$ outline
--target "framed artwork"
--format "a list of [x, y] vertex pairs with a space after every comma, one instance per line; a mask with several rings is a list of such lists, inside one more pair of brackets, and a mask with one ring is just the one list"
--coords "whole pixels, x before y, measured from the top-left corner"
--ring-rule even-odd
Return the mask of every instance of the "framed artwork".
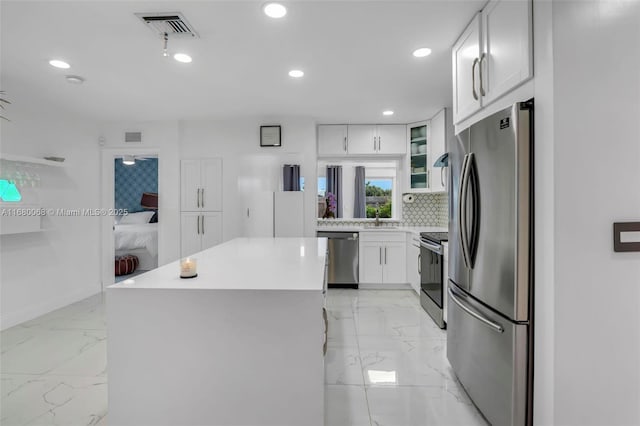
[[281, 147], [281, 125], [268, 125], [266, 126], [260, 126], [260, 147]]

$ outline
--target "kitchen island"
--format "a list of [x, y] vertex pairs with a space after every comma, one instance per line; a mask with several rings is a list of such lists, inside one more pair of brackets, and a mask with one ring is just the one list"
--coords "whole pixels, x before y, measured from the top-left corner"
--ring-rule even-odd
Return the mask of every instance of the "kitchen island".
[[109, 407], [109, 423], [116, 425], [324, 425], [324, 369], [323, 346], [326, 331], [323, 316], [325, 285], [326, 238], [239, 238], [196, 254], [198, 277], [191, 279], [180, 279], [180, 261], [174, 262], [107, 288]]

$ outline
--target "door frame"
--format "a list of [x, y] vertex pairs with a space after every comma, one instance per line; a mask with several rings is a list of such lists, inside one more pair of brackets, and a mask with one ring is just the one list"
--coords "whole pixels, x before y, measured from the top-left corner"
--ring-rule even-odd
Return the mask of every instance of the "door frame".
[[[101, 191], [100, 198], [102, 209], [114, 209], [115, 184], [114, 161], [115, 159], [124, 155], [147, 156], [152, 156], [158, 158], [158, 166], [160, 166], [160, 150], [156, 148], [144, 148], [110, 147], [101, 149]], [[115, 254], [113, 229], [114, 223], [114, 216], [105, 215], [101, 217], [100, 227], [101, 265], [100, 275], [102, 291], [114, 283], [115, 279], [114, 268], [114, 254]], [[160, 177], [160, 171], [158, 167], [158, 193], [161, 194]], [[158, 215], [162, 216], [159, 205], [158, 210]], [[160, 257], [160, 247], [158, 247], [158, 260]], [[160, 233], [160, 226], [157, 231]]]

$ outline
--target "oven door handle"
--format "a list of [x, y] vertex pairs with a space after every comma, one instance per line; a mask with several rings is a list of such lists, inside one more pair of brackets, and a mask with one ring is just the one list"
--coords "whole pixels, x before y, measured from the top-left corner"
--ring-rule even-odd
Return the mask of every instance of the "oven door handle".
[[421, 248], [424, 248], [434, 252], [441, 255], [443, 254], [443, 250], [441, 245], [438, 245], [430, 243], [424, 240], [421, 240], [420, 244]]

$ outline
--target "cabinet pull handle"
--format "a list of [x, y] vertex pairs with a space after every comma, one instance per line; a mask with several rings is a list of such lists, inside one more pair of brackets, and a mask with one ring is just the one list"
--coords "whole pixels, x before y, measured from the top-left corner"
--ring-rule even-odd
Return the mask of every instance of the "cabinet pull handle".
[[201, 190], [201, 207], [205, 208], [204, 197], [204, 193], [205, 189], [203, 187]]
[[418, 273], [421, 274], [421, 254], [418, 254]]
[[386, 266], [387, 262], [387, 247], [385, 247], [384, 250], [384, 263]]
[[486, 95], [483, 84], [483, 69], [482, 65], [486, 58], [486, 53], [482, 53], [482, 54], [479, 61], [479, 79], [480, 95], [484, 97]]
[[377, 145], [376, 144], [376, 138], [374, 135], [373, 139], [374, 145], [374, 151], [378, 150], [376, 148]]
[[200, 222], [199, 217], [198, 215], [197, 222], [197, 234], [200, 235]]
[[250, 210], [251, 209], [247, 208], [247, 218], [251, 217], [250, 216]]
[[202, 234], [205, 234], [204, 219], [204, 215], [202, 215], [201, 218], [202, 224], [201, 226], [202, 230]]
[[472, 94], [475, 100], [478, 100], [479, 98], [475, 88], [476, 84], [475, 81], [475, 68], [479, 61], [479, 58], [475, 58], [472, 65]]
[[379, 247], [379, 264], [382, 265], [382, 247]]
[[382, 150], [381, 149], [381, 138], [382, 137], [378, 136], [378, 151]]
[[345, 135], [344, 140], [344, 151], [347, 152], [347, 138]]
[[200, 190], [201, 189], [197, 188], [197, 208], [200, 208]]

